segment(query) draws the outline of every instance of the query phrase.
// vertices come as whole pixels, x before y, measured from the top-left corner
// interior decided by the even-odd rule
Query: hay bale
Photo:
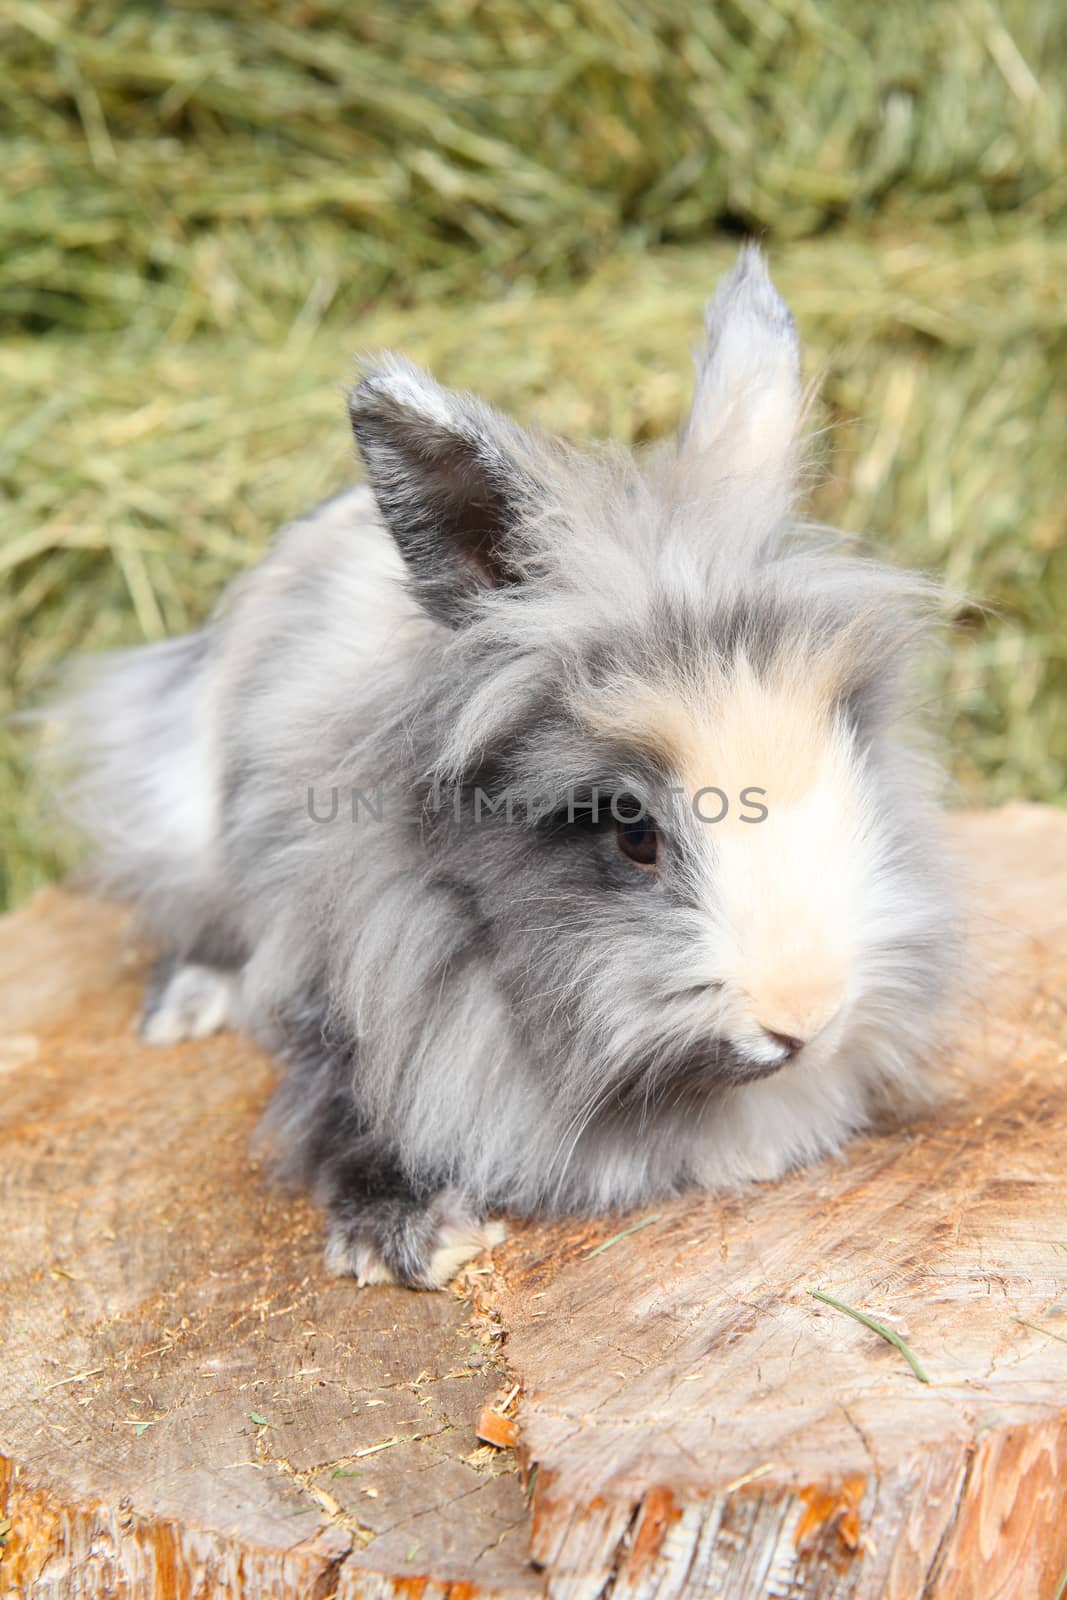
[[[0,11],[0,99],[7,127],[4,212],[11,247],[0,262],[0,289],[9,319],[39,326],[122,328],[150,302],[156,319],[226,329],[282,302],[294,315],[317,280],[349,313],[386,288],[420,300],[426,291],[480,295],[582,275],[617,247],[703,240],[723,224],[794,239],[877,214],[943,222],[1026,208],[1038,219],[1061,175],[1066,18],[1056,0],[970,0],[965,4],[768,0],[725,7],[662,1],[590,0],[578,8],[523,1],[424,0],[406,7],[364,8],[332,0],[246,0],[240,7],[131,5],[122,0],[28,0]]]

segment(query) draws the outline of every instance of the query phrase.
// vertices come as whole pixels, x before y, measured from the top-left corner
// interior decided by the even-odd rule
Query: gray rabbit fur
[[[881,1111],[901,1112],[925,1100],[955,947],[952,878],[939,832],[939,770],[907,709],[914,666],[936,626],[937,591],[924,579],[859,556],[797,514],[803,406],[795,325],[751,246],[710,303],[691,413],[676,439],[638,458],[610,448],[582,450],[519,426],[391,355],[366,366],[348,404],[368,480],[286,527],[262,565],[234,582],[203,629],[99,662],[64,707],[70,809],[92,838],[102,887],[133,902],[163,954],[150,981],[142,1032],[163,1045],[233,1024],[259,1037],[287,1063],[267,1124],[283,1173],[311,1187],[328,1212],[327,1264],[361,1280],[437,1286],[495,1234],[491,1215],[621,1209],[684,1190],[772,1178],[834,1150]]]

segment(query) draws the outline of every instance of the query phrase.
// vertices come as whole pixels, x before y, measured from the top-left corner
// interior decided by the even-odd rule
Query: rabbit
[[[93,840],[100,887],[133,903],[161,954],[148,984],[141,1027],[145,1040],[163,1045],[236,1026],[274,1050],[286,1068],[265,1124],[281,1175],[308,1187],[327,1212],[327,1267],[358,1280],[435,1288],[501,1233],[500,1215],[596,1214],[680,1193],[771,1179],[831,1153],[886,1110],[898,1115],[929,1100],[957,950],[954,881],[941,833],[942,775],[933,744],[909,712],[909,683],[937,633],[940,598],[933,582],[859,555],[798,515],[804,409],[795,323],[750,244],[709,303],[690,414],[675,438],[638,457],[608,446],[584,449],[524,428],[391,353],[364,365],[348,409],[367,478],[286,527],[261,565],[235,581],[200,631],[102,659],[65,706],[68,804]]]

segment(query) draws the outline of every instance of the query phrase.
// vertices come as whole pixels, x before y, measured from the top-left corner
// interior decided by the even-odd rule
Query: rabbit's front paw
[[[360,1286],[392,1282],[413,1288],[442,1289],[470,1259],[503,1240],[506,1231],[500,1222],[476,1218],[451,1191],[444,1191],[428,1203],[414,1199],[392,1198],[368,1201],[357,1207],[346,1202],[334,1207],[329,1222],[325,1257],[328,1270],[337,1275],[353,1275]]]

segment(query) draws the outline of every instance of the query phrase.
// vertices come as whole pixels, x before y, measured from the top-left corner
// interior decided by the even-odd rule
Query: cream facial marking
[[[658,688],[616,685],[596,704],[586,701],[581,712],[589,730],[624,738],[670,766],[687,800],[712,783],[729,797],[758,785],[767,814],[758,827],[743,822],[743,810],[735,804],[718,825],[694,832],[702,859],[694,865],[707,918],[707,966],[728,980],[737,1039],[756,1062],[783,1064],[829,1029],[845,1004],[855,895],[869,856],[863,780],[850,737],[835,714],[830,679],[804,671],[800,662],[764,681],[743,656],[727,672],[709,671],[701,682]]]
[[[623,741],[657,758],[676,776],[687,802],[706,789],[716,788],[733,797],[749,786],[767,791],[759,800],[770,809],[795,804],[816,782],[834,731],[832,690],[798,663],[794,672],[784,662],[770,681],[763,681],[746,657],[734,661],[728,673],[713,666],[701,675],[657,684],[621,677],[576,701],[573,708],[591,735]],[[731,807],[723,821],[738,820],[738,807]]]

